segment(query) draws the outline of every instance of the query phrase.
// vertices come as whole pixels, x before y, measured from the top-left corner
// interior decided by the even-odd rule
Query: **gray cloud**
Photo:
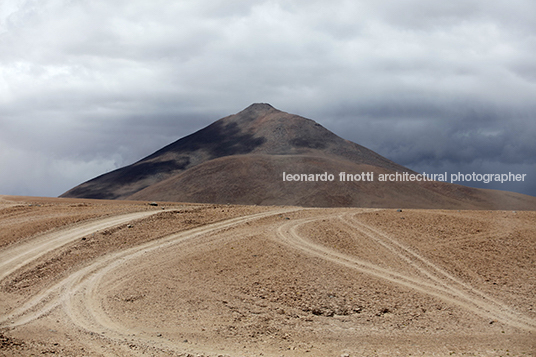
[[[126,1],[6,0],[0,6],[0,193],[56,195],[89,178],[135,161],[157,149],[224,116],[236,112],[254,102],[269,102],[277,108],[314,119],[343,137],[366,146],[391,159],[416,170],[530,170],[535,167],[536,65],[536,5],[532,0],[500,1],[463,0],[446,2],[381,0],[377,1],[316,0],[272,1]],[[508,186],[508,189],[536,195],[535,185]]]

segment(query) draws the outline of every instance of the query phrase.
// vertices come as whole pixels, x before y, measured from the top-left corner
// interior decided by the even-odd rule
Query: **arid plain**
[[[536,211],[363,209],[359,208],[316,208],[166,203],[155,205],[139,201],[116,201],[0,196],[0,356],[56,355],[73,356],[359,356],[422,355],[532,356],[536,355]]]

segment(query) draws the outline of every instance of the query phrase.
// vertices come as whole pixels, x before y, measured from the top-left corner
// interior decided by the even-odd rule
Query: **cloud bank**
[[[533,0],[489,1],[474,0],[435,2],[420,0],[346,1],[342,0],[238,1],[128,1],[6,0],[0,4],[0,194],[55,196],[92,177],[133,162],[219,118],[237,112],[254,102],[268,102],[279,109],[313,119],[341,136],[365,146],[401,164],[420,172],[511,172],[527,174],[528,182],[492,187],[536,195],[536,18],[536,4]]]

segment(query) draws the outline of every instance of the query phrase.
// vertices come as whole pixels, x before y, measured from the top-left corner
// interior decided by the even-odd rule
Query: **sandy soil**
[[[536,212],[430,210],[326,209],[161,203],[156,206],[143,202],[37,198],[0,196],[0,356],[56,355],[65,356],[362,356],[423,355],[536,356]]]

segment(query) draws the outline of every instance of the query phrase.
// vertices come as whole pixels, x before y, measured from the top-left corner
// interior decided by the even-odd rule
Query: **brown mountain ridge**
[[[256,103],[236,114],[225,117],[194,133],[178,140],[133,164],[102,175],[79,185],[59,197],[109,199],[271,205],[293,205],[313,207],[375,207],[485,209],[536,209],[536,198],[511,192],[478,189],[442,182],[424,182],[412,181],[394,182],[366,181],[340,182],[338,176],[340,172],[355,174],[370,172],[377,178],[379,174],[407,173],[416,174],[411,170],[399,165],[360,145],[341,138],[314,121],[278,110],[268,104]],[[283,172],[294,174],[334,174],[334,181],[292,182],[283,180]]]

